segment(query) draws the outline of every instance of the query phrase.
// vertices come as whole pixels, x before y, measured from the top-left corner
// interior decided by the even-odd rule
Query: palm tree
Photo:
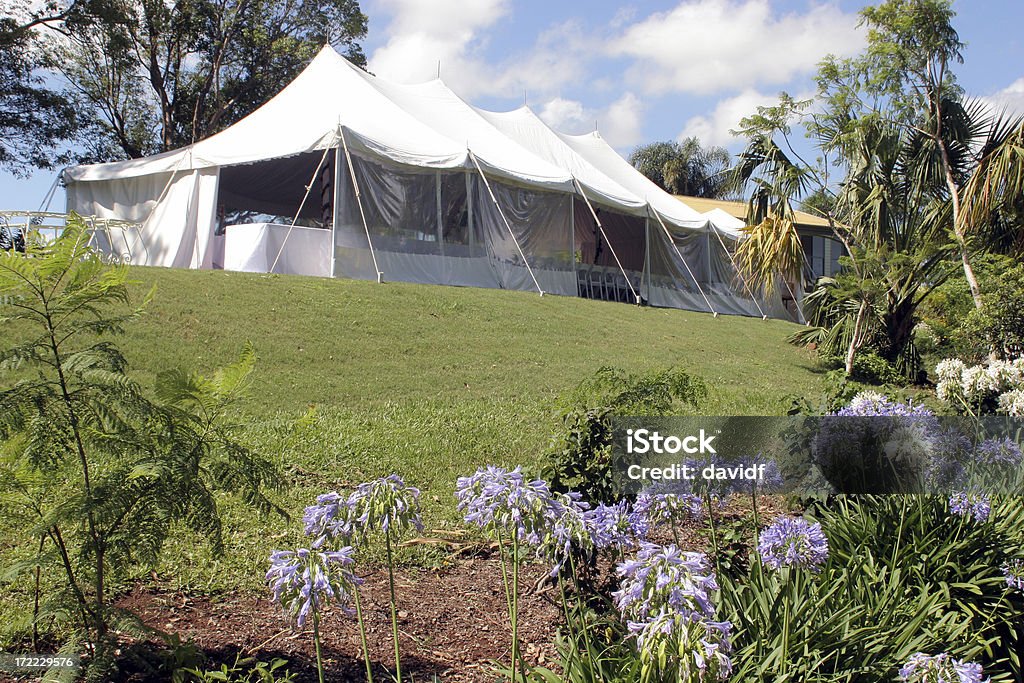
[[[629,160],[634,167],[667,192],[680,195],[710,198],[725,198],[733,193],[729,171],[731,156],[725,148],[716,146],[703,147],[697,137],[689,137],[680,142],[669,141],[653,143],[636,148],[631,154]]]

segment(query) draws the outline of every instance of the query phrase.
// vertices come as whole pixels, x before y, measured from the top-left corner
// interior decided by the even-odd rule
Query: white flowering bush
[[[938,380],[936,391],[938,398],[951,406],[959,412],[976,415],[996,412],[1016,417],[1024,416],[1024,357],[1011,360],[993,360],[983,365],[968,366],[960,359],[945,359],[936,366],[935,373]]]

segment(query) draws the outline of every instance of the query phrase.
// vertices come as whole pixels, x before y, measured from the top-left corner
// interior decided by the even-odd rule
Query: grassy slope
[[[795,328],[787,323],[647,308],[525,293],[219,272],[195,272],[135,267],[138,299],[152,283],[159,288],[146,316],[119,343],[129,359],[133,373],[146,387],[158,371],[178,366],[207,372],[234,359],[245,340],[252,340],[260,357],[251,391],[242,408],[247,440],[260,452],[282,464],[293,486],[278,498],[294,520],[263,519],[231,498],[224,499],[228,543],[225,557],[213,558],[204,544],[184,532],[172,540],[159,574],[188,589],[205,590],[259,585],[268,551],[298,541],[295,518],[317,493],[396,471],[423,489],[428,527],[458,525],[451,493],[455,478],[487,462],[534,465],[558,423],[551,405],[556,397],[605,364],[633,370],[679,365],[708,380],[712,391],[703,414],[770,414],[782,411],[786,394],[818,392],[812,358],[783,341]],[[429,551],[422,551],[418,561],[431,561]]]

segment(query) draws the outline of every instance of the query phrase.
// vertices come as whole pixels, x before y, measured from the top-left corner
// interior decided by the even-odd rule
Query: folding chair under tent
[[[741,237],[732,219],[699,214],[660,189],[632,167],[596,133],[572,137],[551,130],[527,108],[501,113],[479,110],[464,102],[440,80],[416,85],[400,85],[369,75],[326,46],[302,73],[264,106],[219,134],[185,148],[141,159],[69,168],[64,171],[69,211],[139,223],[142,229],[132,233],[96,235],[95,245],[113,254],[131,253],[136,264],[191,268],[218,268],[536,291],[567,296],[579,295],[585,278],[600,278],[602,298],[729,314],[787,317],[780,301],[767,301],[738,277],[730,251]],[[225,226],[225,217],[244,217]],[[280,217],[262,223],[260,216]]]

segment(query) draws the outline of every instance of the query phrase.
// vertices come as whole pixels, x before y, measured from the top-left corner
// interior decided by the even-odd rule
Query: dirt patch
[[[480,548],[475,556],[455,558],[441,570],[402,568],[396,576],[403,678],[409,681],[452,681],[457,683],[498,680],[493,665],[510,663],[511,638],[498,554]],[[207,657],[207,669],[233,663],[239,654],[267,661],[282,657],[301,683],[317,681],[316,661],[311,628],[296,632],[280,608],[270,602],[268,594],[235,592],[216,595],[191,595],[145,583],[117,603],[140,617],[146,625],[175,635],[201,649]],[[529,563],[521,576],[520,639],[526,660],[531,664],[552,665],[555,658],[554,637],[561,618],[557,587],[541,584],[549,568]],[[361,594],[375,681],[390,681],[394,666],[387,568],[376,568],[365,574]],[[356,618],[332,606],[322,618],[321,633],[327,681],[362,681],[366,678]],[[650,539],[663,544],[676,542],[687,551],[708,549],[707,527],[700,521],[678,527],[675,532],[660,527]],[[164,680],[146,672],[122,656],[119,682],[136,683]],[[749,512],[749,505],[735,500],[715,515],[721,521],[743,519]],[[767,499],[761,511],[763,524],[785,511],[783,501]],[[610,590],[614,571],[609,560],[600,561],[597,581]],[[151,656],[158,644],[135,643],[135,649]]]
[[[495,556],[460,560],[455,566],[439,570],[406,569],[396,576],[403,675],[411,680],[495,681],[492,662],[510,662],[510,631],[500,567]],[[178,634],[183,641],[191,640],[217,662],[232,663],[238,651],[268,661],[276,657],[287,659],[301,681],[316,681],[315,656],[311,628],[295,632],[283,612],[264,595],[232,594],[210,597],[140,588],[118,603],[140,616],[147,625]],[[520,639],[527,661],[534,664],[550,663],[554,654],[552,643],[560,612],[552,591],[532,590],[547,570],[537,565],[526,567],[522,582],[526,593],[521,600]],[[388,580],[386,568],[366,574],[361,596],[375,679],[387,680],[394,667]],[[365,680],[365,671],[355,617],[331,607],[321,621],[322,649],[329,681]],[[127,680],[145,680],[138,673]]]

